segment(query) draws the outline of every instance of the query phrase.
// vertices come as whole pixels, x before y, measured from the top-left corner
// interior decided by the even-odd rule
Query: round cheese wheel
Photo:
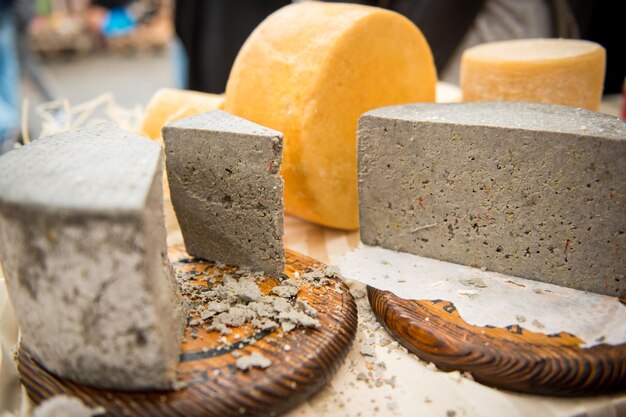
[[[161,130],[164,125],[170,122],[201,113],[219,109],[223,101],[223,95],[218,95],[185,90],[181,90],[164,88],[157,91],[153,96],[147,106],[144,116],[140,133],[152,139],[157,139],[161,138]]]
[[[419,29],[407,19],[396,13],[378,8],[358,5],[316,2],[303,2],[284,7],[267,18],[251,35],[238,54],[227,84],[224,110],[284,133],[284,157],[281,172],[285,182],[285,204],[287,212],[320,224],[341,229],[356,229],[358,225],[356,138],[358,118],[366,111],[382,106],[412,102],[435,101],[436,72],[430,48]]]
[[[600,105],[605,71],[605,50],[600,45],[588,41],[565,39],[523,39],[482,44],[466,50],[462,56],[461,71],[461,85],[464,101],[521,101],[559,104],[598,110]]]

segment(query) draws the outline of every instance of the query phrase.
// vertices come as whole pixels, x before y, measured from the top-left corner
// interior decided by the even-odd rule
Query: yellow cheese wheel
[[[605,50],[600,45],[588,41],[565,39],[523,39],[482,44],[465,51],[462,57],[461,70],[461,85],[464,101],[521,101],[559,104],[598,110],[601,101],[605,70]]]
[[[219,109],[224,99],[223,95],[211,94],[185,90],[169,89],[165,88],[157,91],[153,96],[147,106],[144,116],[140,133],[152,139],[157,139],[161,138],[161,130],[164,125],[170,122],[201,113]]]
[[[435,101],[436,72],[430,48],[418,28],[400,14],[374,7],[335,3],[305,2],[287,6],[272,14],[252,33],[237,56],[227,84],[224,110],[282,132],[285,136],[282,172],[285,183],[285,203],[287,212],[320,224],[341,229],[354,229],[358,228],[356,149],[357,120],[364,112],[380,106],[423,101]]]

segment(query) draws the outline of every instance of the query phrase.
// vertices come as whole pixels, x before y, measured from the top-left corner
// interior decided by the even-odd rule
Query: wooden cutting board
[[[281,329],[274,331],[260,331],[246,325],[236,328],[228,338],[233,344],[227,347],[219,341],[221,334],[187,327],[178,370],[187,386],[179,391],[153,392],[123,392],[87,387],[52,375],[37,363],[25,349],[20,349],[17,356],[20,378],[30,397],[37,403],[57,394],[77,396],[90,407],[105,407],[107,416],[141,416],[148,417],[171,416],[268,416],[279,415],[299,404],[324,386],[345,358],[356,333],[357,319],[356,305],[346,286],[337,278],[329,277],[329,284],[317,288],[305,281],[296,297],[308,301],[319,313],[320,328],[296,329],[284,334]],[[200,277],[205,274],[232,272],[232,267],[219,268],[213,263],[189,257],[181,246],[170,247],[169,253],[174,269],[180,272],[195,272]],[[301,274],[325,267],[321,263],[292,251],[286,250],[286,274],[292,278],[296,272]],[[272,365],[265,369],[255,368],[242,371],[235,366],[237,358],[257,352],[272,360]],[[258,287],[267,294],[277,281],[267,277]]]
[[[440,370],[469,372],[477,382],[499,388],[535,394],[566,396],[590,395],[626,389],[626,344],[615,345],[601,344],[588,348],[580,347],[582,341],[574,336],[564,332],[548,335],[527,330],[517,324],[505,328],[472,326],[466,322],[453,303],[443,300],[407,300],[385,291],[368,286],[368,296],[370,304],[379,321],[397,341],[421,358],[435,364]],[[571,318],[575,320],[575,311]]]

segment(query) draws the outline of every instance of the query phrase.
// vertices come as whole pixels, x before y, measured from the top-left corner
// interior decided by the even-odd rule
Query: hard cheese
[[[167,167],[172,201],[188,253],[200,257],[233,265],[249,267],[277,277],[284,275],[285,258],[282,241],[283,229],[283,182],[279,172],[282,156],[282,134],[222,111],[213,111],[177,121],[166,126],[163,131],[166,149]]]
[[[304,2],[285,7],[267,18],[253,33],[243,46],[234,64],[227,86],[224,110],[282,132],[285,136],[285,153],[282,174],[285,180],[285,202],[287,211],[308,220],[332,227],[347,229],[357,229],[356,134],[358,117],[366,111],[384,105],[435,100],[436,73],[430,49],[418,28],[401,15],[381,9],[357,5]]]
[[[619,119],[603,114],[562,106],[528,103],[492,103],[432,104],[396,106],[374,110],[361,117],[359,132],[359,175],[361,238],[364,243],[538,280],[588,291],[617,296],[626,296],[626,217],[623,209],[626,199],[626,126]]]
[[[192,91],[164,88],[157,91],[151,99],[146,108],[141,129],[141,134],[153,139],[159,139],[161,135],[162,126],[170,122],[194,115],[218,109],[221,107],[224,97],[220,95]]]
[[[463,53],[461,67],[461,85],[464,101],[492,101],[501,100],[550,103],[599,110],[605,73],[605,50],[600,45],[588,41],[565,39],[525,39],[489,43],[470,48]]]
[[[103,123],[95,126],[49,136],[0,157],[0,254],[10,296],[22,334],[22,342],[48,370],[62,377],[97,387],[116,389],[170,389],[176,382],[176,367],[185,320],[182,303],[166,253],[162,205],[162,152],[158,144]]]

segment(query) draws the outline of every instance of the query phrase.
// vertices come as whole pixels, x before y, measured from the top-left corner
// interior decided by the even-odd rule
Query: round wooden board
[[[565,396],[588,395],[626,389],[626,344],[616,345],[601,344],[588,348],[581,348],[582,341],[574,336],[565,332],[548,335],[529,331],[516,324],[505,328],[473,326],[464,321],[452,302],[441,300],[411,300],[403,299],[388,291],[379,290],[368,286],[368,296],[370,304],[379,321],[397,341],[421,358],[435,364],[440,370],[470,372],[476,381],[494,387],[534,394]]]
[[[17,356],[20,378],[30,397],[37,403],[57,394],[76,396],[92,407],[103,406],[107,416],[186,416],[271,416],[281,414],[297,405],[324,386],[344,359],[355,336],[357,323],[357,312],[354,300],[345,284],[336,278],[330,278],[330,284],[317,288],[304,281],[297,298],[307,300],[319,313],[320,329],[296,329],[284,334],[282,330],[270,331],[257,331],[248,324],[235,329],[226,339],[235,343],[227,347],[219,341],[221,334],[187,326],[178,370],[181,379],[188,385],[179,391],[150,392],[124,392],[98,389],[77,384],[50,374],[34,360],[25,349],[20,349]],[[219,268],[213,263],[189,257],[181,246],[176,246],[168,250],[174,269],[179,272],[194,272],[199,275],[234,271],[232,267]],[[325,267],[321,263],[292,251],[286,250],[286,274],[292,278],[295,272],[303,273]],[[253,368],[246,371],[239,370],[235,364],[238,356],[247,355],[257,351],[272,360],[272,365],[265,369]],[[266,295],[277,281],[268,277],[258,286]]]

